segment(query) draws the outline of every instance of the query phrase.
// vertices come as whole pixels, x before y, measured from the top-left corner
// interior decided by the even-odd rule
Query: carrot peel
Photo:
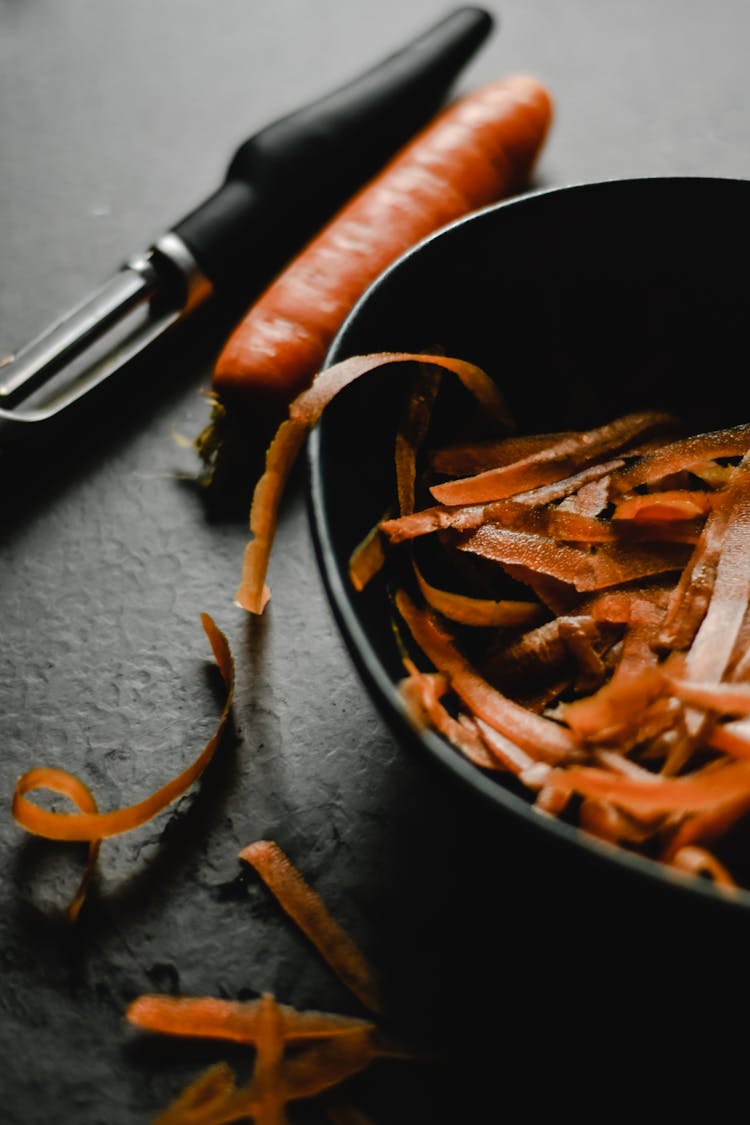
[[[226,726],[232,704],[234,685],[234,665],[227,639],[208,614],[202,614],[201,621],[227,690],[224,705],[214,733],[196,759],[183,771],[145,799],[131,806],[104,813],[98,811],[94,798],[87,786],[68,771],[47,767],[35,768],[24,774],[17,782],[12,800],[12,813],[18,824],[32,834],[53,840],[68,841],[84,841],[90,843],[89,858],[84,880],[68,911],[73,920],[79,912],[101,841],[142,826],[182,795],[201,775],[214,756]],[[69,798],[80,810],[76,813],[46,809],[29,800],[27,794],[44,789]]]
[[[252,537],[245,549],[241,581],[235,596],[236,604],[254,614],[262,614],[270,596],[266,576],[283,490],[307,434],[319,420],[325,408],[337,395],[354,381],[373,370],[390,364],[407,362],[430,363],[452,371],[488,412],[497,419],[507,422],[508,414],[503,397],[488,375],[475,365],[459,359],[422,353],[374,353],[369,355],[351,357],[319,372],[310,387],[297,396],[290,406],[288,419],[283,422],[267,451],[265,469],[254,490],[249,520]]]
[[[374,971],[355,943],[332,916],[320,897],[310,886],[278,845],[271,841],[258,841],[242,849],[238,857],[254,868],[274,895],[281,906],[292,918],[343,982],[367,1009],[380,1014],[383,1007]]]
[[[182,1037],[218,1039],[254,1045],[261,1033],[261,1000],[237,1001],[211,997],[178,997],[145,994],[133,1001],[127,1010],[126,1017],[132,1025],[149,1032]],[[300,1011],[287,1005],[278,1005],[285,1040],[292,1043],[347,1034],[353,1030],[373,1029],[372,1023],[361,1019],[314,1011]]]

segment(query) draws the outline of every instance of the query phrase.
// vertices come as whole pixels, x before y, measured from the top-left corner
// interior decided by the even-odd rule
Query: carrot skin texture
[[[525,184],[551,123],[552,105],[548,92],[534,77],[514,76],[480,88],[448,107],[347,204],[268,287],[232,333],[218,359],[213,376],[213,390],[226,402],[248,401],[278,407],[304,389],[322,363],[335,334],[349,310],[374,278],[403,252],[446,223],[514,192]]]

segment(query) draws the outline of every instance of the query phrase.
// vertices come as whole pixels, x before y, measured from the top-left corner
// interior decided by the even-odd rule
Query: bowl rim
[[[341,571],[324,500],[323,427],[320,423],[312,429],[307,442],[307,511],[316,558],[331,608],[351,658],[370,695],[399,742],[405,741],[426,755],[485,802],[529,826],[548,833],[566,847],[599,864],[615,862],[624,873],[689,898],[697,897],[715,909],[735,912],[750,910],[750,890],[740,887],[730,893],[710,881],[695,877],[635,852],[600,839],[571,824],[535,811],[531,804],[476,767],[432,730],[418,730],[352,606],[354,592],[347,587]],[[346,316],[329,348],[323,366],[327,367],[353,353],[346,348],[346,338],[373,293],[390,284],[412,259],[433,243],[454,237],[457,230],[486,220],[488,216],[534,205],[548,197],[656,185],[660,191],[680,185],[750,185],[750,181],[737,177],[658,175],[585,181],[537,188],[481,208],[452,221],[424,238],[398,257],[371,282]]]

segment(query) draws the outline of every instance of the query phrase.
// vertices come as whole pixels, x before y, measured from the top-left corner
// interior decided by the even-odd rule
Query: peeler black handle
[[[105,283],[18,352],[0,362],[0,438],[55,424],[90,390],[102,385],[161,335],[213,295],[245,302],[398,148],[432,116],[455,77],[490,32],[494,18],[481,7],[460,7],[401,49],[345,86],[258,132],[237,149],[220,188],[145,251],[132,257]],[[85,361],[88,351],[144,309],[148,311],[140,327],[121,339],[104,359],[99,358],[48,394],[49,386],[72,360]]]
[[[434,113],[453,80],[491,30],[494,18],[480,7],[461,7],[379,64],[332,93],[266,127],[241,145],[234,155],[222,186],[171,230],[185,244],[217,294],[240,291],[277,270],[305,240]]]

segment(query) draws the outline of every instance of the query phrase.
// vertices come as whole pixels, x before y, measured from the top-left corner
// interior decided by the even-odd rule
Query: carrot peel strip
[[[472,597],[435,587],[426,580],[415,564],[414,571],[420,590],[427,604],[451,621],[467,625],[490,627],[529,625],[538,621],[543,614],[543,609],[538,603],[518,600],[491,600]]]
[[[736,890],[737,885],[725,867],[718,859],[705,849],[694,846],[684,846],[679,849],[672,858],[671,865],[676,868],[692,875],[707,876],[717,885],[727,890]]]
[[[282,908],[298,925],[336,974],[365,1007],[376,1013],[382,1013],[382,1003],[373,969],[352,939],[332,916],[320,897],[310,886],[278,845],[271,841],[257,841],[242,849],[238,857],[254,868],[274,895]]]
[[[83,813],[96,814],[98,810],[96,801],[88,786],[74,775],[65,770],[41,767],[28,771],[18,782],[17,789],[28,792],[38,788],[43,788],[67,797]],[[77,920],[94,873],[101,843],[101,839],[92,839],[89,843],[88,855],[85,867],[77,889],[67,909],[67,920],[72,923]]]
[[[566,770],[555,770],[548,776],[547,783],[550,787],[570,789],[589,797],[613,801],[620,807],[636,816],[675,812],[696,813],[719,806],[729,801],[740,799],[750,805],[750,761],[742,758],[700,776],[696,774],[675,778],[664,778],[654,774],[652,781],[620,776],[596,767],[574,766]]]
[[[70,907],[73,917],[77,916],[101,839],[124,833],[145,824],[185,792],[201,775],[213,757],[223,734],[232,704],[234,685],[234,665],[227,639],[208,614],[201,614],[201,620],[227,690],[224,706],[215,731],[197,758],[182,772],[144,800],[133,805],[106,813],[98,812],[94,799],[87,787],[68,771],[46,767],[35,768],[24,774],[17,782],[13,796],[12,813],[17,822],[30,833],[49,839],[69,841],[87,841],[91,845],[86,876]],[[81,811],[74,813],[45,809],[28,799],[27,794],[40,789],[45,789],[70,798]]]
[[[154,1121],[153,1125],[188,1125],[192,1122],[204,1122],[207,1115],[221,1110],[236,1090],[234,1076],[229,1066],[222,1062],[212,1066],[186,1087],[174,1100]]]
[[[417,643],[436,668],[447,676],[454,691],[469,707],[474,715],[511,740],[533,757],[555,763],[574,758],[578,750],[578,742],[571,733],[556,723],[528,711],[496,690],[480,676],[454,645],[453,640],[439,625],[431,613],[420,610],[403,590],[396,595],[397,607]]]
[[[260,1000],[236,1001],[211,997],[178,997],[145,994],[137,998],[127,1009],[126,1017],[132,1025],[149,1032],[182,1037],[218,1039],[254,1045],[260,1033]],[[353,1030],[373,1029],[372,1023],[352,1017],[313,1011],[301,1011],[286,1005],[278,1005],[285,1041],[292,1043],[347,1034]]]

